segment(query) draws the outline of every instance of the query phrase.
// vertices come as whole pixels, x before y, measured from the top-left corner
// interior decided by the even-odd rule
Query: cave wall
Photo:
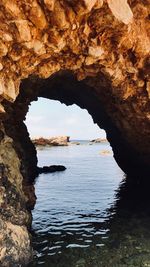
[[[22,101],[22,105],[26,98],[25,94],[29,95],[27,98],[29,99],[31,94],[31,101],[38,98],[36,97],[44,97],[48,99],[59,100],[59,101],[68,105],[76,104],[89,112],[92,117],[94,122],[98,124],[100,128],[104,129],[106,131],[107,137],[113,150],[115,159],[119,165],[126,174],[134,176],[138,179],[149,179],[150,169],[150,163],[149,159],[150,151],[150,137],[149,132],[150,128],[150,124],[149,120],[145,120],[144,107],[148,112],[149,106],[146,100],[147,96],[143,95],[137,96],[125,102],[116,97],[112,96],[112,85],[105,75],[101,73],[96,77],[88,78],[83,81],[78,81],[75,75],[69,71],[60,71],[48,78],[49,79],[30,78],[23,81],[21,88],[22,93],[20,97],[17,98],[17,101]],[[145,100],[146,106],[143,105]]]
[[[138,153],[138,157],[145,165],[145,169],[149,170],[150,142],[150,35],[150,4],[149,0],[93,0],[72,1],[66,0],[49,0],[39,1],[23,0],[19,1],[15,0],[2,0],[0,4],[0,20],[1,24],[0,29],[1,36],[0,43],[0,117],[6,116],[5,103],[14,102],[21,88],[24,79],[37,80],[34,90],[37,90],[37,84],[40,79],[47,79],[56,73],[64,71],[69,71],[73,73],[78,81],[83,81],[94,90],[96,97],[104,106],[109,118],[126,141]]]
[[[28,229],[31,224],[31,213],[28,211],[26,203],[30,200],[24,193],[23,186],[23,177],[21,171],[21,163],[19,158],[16,152],[14,140],[6,134],[5,129],[3,124],[1,122],[0,141],[0,212],[0,266],[18,266],[19,263],[22,266],[28,263],[32,256],[31,239]]]
[[[0,40],[0,76],[1,112],[4,112],[3,100],[14,101],[19,92],[20,84],[22,80],[32,75],[36,75],[41,78],[48,78],[54,73],[60,70],[71,70],[76,74],[78,80],[82,80],[88,77],[94,77],[102,71],[113,86],[112,95],[117,96],[120,100],[124,101],[135,96],[140,93],[145,93],[148,99],[150,96],[149,67],[150,39],[150,4],[149,0],[91,0],[83,0],[79,1],[75,0],[43,0],[45,1],[29,0],[1,0],[0,5],[0,20],[1,24],[0,31],[1,35]]]
[[[111,105],[107,103],[109,101],[111,90],[111,85],[103,74],[101,74],[101,86],[98,92],[96,86],[93,87],[93,83],[97,83],[96,78],[91,80],[87,79],[83,81],[78,81],[72,72],[61,71],[47,79],[42,79],[31,77],[22,82],[19,95],[14,103],[3,102],[7,114],[2,118],[0,137],[0,158],[1,162],[0,169],[0,174],[1,208],[2,212],[0,216],[1,227],[0,258],[2,266],[17,266],[18,262],[22,266],[28,262],[32,258],[33,254],[31,247],[31,237],[29,233],[32,220],[31,211],[35,204],[36,198],[34,190],[34,180],[37,174],[37,162],[36,151],[31,141],[26,127],[24,121],[30,105],[32,101],[37,101],[39,96],[49,99],[57,100],[68,105],[76,104],[90,113],[95,123],[105,130],[109,141],[113,149],[114,156],[120,167],[132,178],[145,180],[149,180],[149,159],[145,161],[143,156],[138,153],[139,146],[135,149],[134,144],[130,143],[130,139],[127,138],[127,133],[121,132],[115,121],[116,108],[115,107],[117,100],[115,99],[111,101]],[[124,117],[117,110],[117,122],[122,122]],[[134,113],[129,112],[130,116],[134,117]]]

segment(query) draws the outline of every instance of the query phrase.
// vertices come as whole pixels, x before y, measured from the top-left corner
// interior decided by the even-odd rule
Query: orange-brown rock
[[[43,138],[44,137],[37,138],[32,140],[33,144],[37,146],[67,146],[69,141],[69,137],[67,136],[55,136],[57,137]]]
[[[140,75],[142,70],[149,67],[150,39],[150,29],[149,16],[150,4],[148,0],[139,1],[113,0],[102,1],[98,0],[92,1],[88,0],[76,1],[71,1],[45,0],[43,4],[37,1],[25,0],[18,1],[2,0],[0,4],[0,20],[1,24],[0,29],[0,86],[1,102],[4,98],[9,101],[14,101],[19,91],[19,86],[22,79],[29,77],[29,75],[36,75],[43,78],[47,78],[52,74],[62,69],[72,70],[77,76],[79,80],[88,77],[95,76],[100,72],[104,73],[113,85],[113,93],[123,100],[127,99],[134,96],[140,91],[146,91],[145,82],[149,82],[148,75]],[[1,108],[2,113],[4,108]]]

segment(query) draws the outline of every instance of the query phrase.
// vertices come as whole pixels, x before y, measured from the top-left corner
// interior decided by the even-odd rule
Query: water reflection
[[[90,214],[79,214],[74,214],[75,219],[73,223],[71,217],[69,222],[69,216],[73,217],[68,211],[68,221],[65,223],[59,220],[58,214],[55,215],[58,221],[53,226],[53,234],[50,230],[50,226],[46,229],[34,233],[34,246],[38,252],[34,262],[28,266],[57,267],[125,267],[129,266],[142,267],[150,266],[150,195],[149,191],[150,185],[149,183],[145,184],[145,178],[143,182],[138,179],[132,179],[132,177],[128,177],[122,181],[118,190],[116,193],[116,200],[114,204],[102,214],[97,210]]]
[[[37,178],[36,187],[37,203],[33,215],[33,243],[36,254],[34,261],[28,267],[129,267],[143,267],[150,266],[150,204],[149,184],[145,184],[145,176],[142,184],[142,179],[130,177],[125,178],[113,158],[111,153],[106,156],[100,154],[100,150],[107,150],[111,151],[109,144],[108,143],[93,145],[69,146],[64,148],[56,147],[38,151],[39,163],[41,166],[51,164],[61,164],[67,167],[67,170],[61,174],[41,175]]]
[[[114,212],[113,217],[109,220],[108,224],[108,228],[110,229],[109,241],[107,245],[109,255],[110,259],[113,254],[113,260],[109,262],[114,266],[124,267],[129,266],[150,266],[150,196],[149,192],[150,184],[146,178],[136,177],[138,178],[127,177],[121,184],[119,189],[117,193],[117,199],[114,207],[110,209],[110,214],[113,209]]]

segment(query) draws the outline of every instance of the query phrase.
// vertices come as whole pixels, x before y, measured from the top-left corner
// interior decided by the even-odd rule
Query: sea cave
[[[58,0],[31,1],[27,0],[16,1],[2,0],[0,4],[0,19],[1,23],[0,30],[0,110],[0,205],[1,209],[0,220],[0,258],[1,266],[24,266],[30,261],[33,255],[30,228],[32,221],[31,211],[34,207],[36,200],[34,188],[34,180],[37,174],[37,159],[36,150],[30,139],[29,134],[24,122],[31,103],[41,97],[48,99],[57,100],[67,105],[77,104],[81,109],[86,109],[98,126],[106,131],[107,138],[113,150],[115,160],[123,171],[132,179],[148,181],[150,173],[150,47],[150,0],[123,0],[119,1],[113,0],[84,0],[80,1]]]

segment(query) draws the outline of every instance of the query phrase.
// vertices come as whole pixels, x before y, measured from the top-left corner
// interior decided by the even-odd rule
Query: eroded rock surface
[[[43,138],[44,137],[37,138],[32,140],[33,144],[37,146],[67,146],[69,141],[69,137],[67,136],[55,136],[57,137]]]
[[[83,79],[88,76],[92,77],[102,71],[112,83],[113,87],[113,93],[123,100],[136,96],[139,91],[143,91],[149,95],[149,79],[148,75],[150,44],[149,34],[150,28],[149,20],[150,4],[149,0],[144,0],[140,1],[136,0],[109,0],[105,1],[99,0],[92,1],[88,0],[77,1],[61,0],[63,1],[53,0],[35,1],[27,0],[2,0],[0,4],[0,19],[1,23],[0,30],[1,35],[0,40],[0,86],[1,100],[6,99],[9,101],[14,101],[19,91],[19,86],[22,79],[26,78],[30,75],[38,75],[39,77],[46,78],[52,74],[62,69],[72,70],[76,74],[78,79]]]
[[[150,119],[150,64],[149,60],[150,50],[150,25],[149,21],[150,15],[150,4],[149,0],[144,0],[140,1],[136,0],[104,0],[94,0],[96,1],[84,0],[80,1],[58,0],[33,1],[27,0],[18,1],[2,0],[0,4],[0,19],[1,23],[0,30],[1,35],[0,40],[0,90],[1,112],[4,113],[4,99],[8,101],[14,101],[19,92],[20,84],[23,79],[31,76],[37,76],[43,78],[47,78],[58,71],[65,70],[69,70],[73,72],[78,80],[88,80],[87,83],[94,88],[95,91],[101,99],[101,87],[108,91],[106,87],[110,86],[108,103],[104,103],[107,109],[107,112],[115,124],[131,143],[134,147],[139,146],[139,153],[149,153]],[[108,84],[104,84],[102,75],[106,78]],[[110,100],[112,103],[112,108],[110,108]]]
[[[0,256],[1,266],[15,266],[29,261],[32,253],[28,231],[31,221],[31,216],[30,212],[34,205],[35,199],[33,182],[36,171],[36,152],[30,140],[26,128],[23,123],[30,103],[39,96],[59,100],[68,105],[76,103],[82,108],[86,108],[93,118],[94,122],[106,130],[108,139],[113,148],[115,158],[124,171],[137,171],[140,175],[144,172],[144,179],[148,179],[150,171],[150,51],[150,0],[71,0],[38,0],[0,0],[0,116],[1,120],[0,133],[0,205],[1,209],[0,222]]]
[[[31,215],[27,209],[27,203],[30,199],[24,194],[23,187],[23,177],[20,171],[21,164],[19,159],[13,146],[13,140],[5,134],[5,132],[1,130],[0,154],[0,218],[0,266],[17,266],[27,264],[32,257],[31,238],[28,229],[31,224]],[[4,127],[1,124],[1,129]]]

